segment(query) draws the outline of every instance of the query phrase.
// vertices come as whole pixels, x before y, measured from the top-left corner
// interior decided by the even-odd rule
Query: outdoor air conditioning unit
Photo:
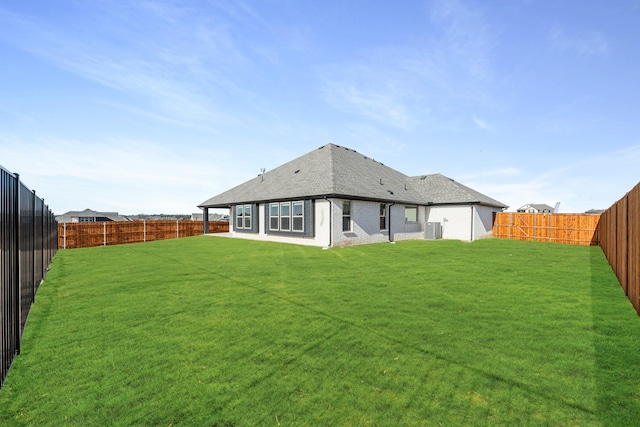
[[[425,239],[430,240],[441,239],[442,237],[442,227],[440,222],[427,222],[426,225],[424,232],[425,234]]]

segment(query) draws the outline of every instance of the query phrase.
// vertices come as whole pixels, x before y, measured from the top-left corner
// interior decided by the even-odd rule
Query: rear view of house
[[[440,174],[410,177],[354,150],[333,144],[328,144],[207,200],[198,206],[204,210],[204,218],[208,218],[208,208],[228,208],[233,236],[327,247],[415,239],[445,238],[473,241],[491,234],[494,213],[504,210],[507,206],[495,200]]]

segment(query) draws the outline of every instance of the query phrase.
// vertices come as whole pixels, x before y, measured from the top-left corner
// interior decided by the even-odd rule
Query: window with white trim
[[[351,206],[351,201],[343,201],[342,218],[342,228],[344,232],[347,232],[352,230]]]
[[[296,201],[292,203],[292,231],[297,232],[304,232],[304,205],[302,201]]]
[[[247,204],[248,205],[236,205],[236,229],[246,229],[250,230],[252,227],[252,209],[251,205]]]
[[[405,209],[405,222],[417,222],[418,220],[418,210],[417,206],[406,206]]]
[[[279,207],[280,207],[279,203],[270,203],[269,214],[269,229],[274,231],[278,231],[279,229],[279,223],[280,211]]]
[[[291,202],[280,202],[280,231],[290,231],[291,225],[290,227],[291,217],[290,219],[291,211]]]
[[[380,230],[386,230],[387,228],[386,220],[387,218],[387,208],[386,204],[381,203],[380,206]]]
[[[269,204],[269,231],[276,231],[302,233],[304,232],[304,201],[294,201],[292,202],[274,202]]]

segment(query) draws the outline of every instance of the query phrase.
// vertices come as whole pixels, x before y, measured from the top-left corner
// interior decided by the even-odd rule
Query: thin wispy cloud
[[[436,26],[442,30],[439,37],[427,37],[414,46],[390,45],[360,52],[354,59],[322,67],[319,74],[325,101],[335,108],[373,120],[380,124],[410,131],[422,124],[438,127],[451,122],[450,111],[479,104],[484,105],[490,104],[486,89],[487,81],[491,78],[490,61],[491,39],[484,23],[482,13],[471,10],[456,1],[435,2],[424,18],[426,25]]]
[[[558,27],[554,27],[549,33],[553,48],[559,50],[572,52],[580,57],[598,56],[607,54],[608,50],[608,41],[606,37],[602,32],[591,30],[580,31],[572,33]]]
[[[487,122],[479,118],[474,115],[472,118],[474,123],[481,129],[489,131],[493,129],[493,126],[491,125]]]
[[[221,92],[233,92],[235,88],[232,68],[249,63],[247,59],[235,45],[225,26],[199,19],[200,24],[193,28],[173,24],[180,16],[179,9],[184,13],[197,13],[155,2],[143,2],[137,8],[133,7],[125,14],[121,9],[104,11],[118,16],[127,15],[129,19],[105,23],[105,27],[95,28],[96,36],[80,37],[84,28],[55,28],[16,15],[0,14],[0,20],[8,31],[5,36],[8,40],[57,66],[84,78],[127,94],[140,96],[147,101],[147,107],[156,111],[158,116],[169,115],[187,125],[225,121],[230,117],[218,101]],[[167,27],[166,32],[172,36],[158,40],[139,34],[132,22],[139,13],[147,13],[158,18],[157,25]],[[101,35],[108,35],[116,42],[106,43]],[[128,43],[129,49],[123,50],[118,46],[122,43]]]

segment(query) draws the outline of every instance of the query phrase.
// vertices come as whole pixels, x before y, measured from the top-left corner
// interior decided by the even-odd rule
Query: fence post
[[[143,220],[143,242],[146,242],[146,220]]]
[[[103,222],[103,246],[106,246],[106,222]]]
[[[64,222],[63,225],[63,249],[66,249],[66,222]]]
[[[35,284],[37,275],[36,272],[35,258],[36,242],[35,235],[36,237],[36,215],[35,210],[36,202],[37,198],[35,189],[32,191],[33,197],[33,208],[31,213],[32,225],[32,232],[34,237],[32,240],[31,250],[32,268],[33,275],[32,292],[32,299],[31,303],[35,302],[35,298],[36,286]]]
[[[44,202],[45,198],[42,198],[41,222],[40,224],[41,236],[40,251],[41,249],[41,262],[40,269],[41,273],[40,275],[40,279],[44,278],[46,270],[46,265],[44,243],[45,228],[44,223],[45,213],[47,208]],[[35,288],[34,290],[34,299],[35,297]],[[34,208],[35,211],[35,205]],[[35,240],[35,235],[34,238]]]
[[[179,238],[179,220],[176,220],[176,238]]]
[[[13,308],[14,336],[13,338],[15,345],[14,355],[20,355],[20,316],[21,312],[20,303],[20,255],[20,236],[21,232],[20,227],[20,183],[19,174],[15,173],[15,188],[13,216],[14,226],[13,234],[15,239],[14,248],[15,265],[13,267],[15,270],[15,282],[9,286],[13,286],[13,291],[14,301],[11,302]]]

